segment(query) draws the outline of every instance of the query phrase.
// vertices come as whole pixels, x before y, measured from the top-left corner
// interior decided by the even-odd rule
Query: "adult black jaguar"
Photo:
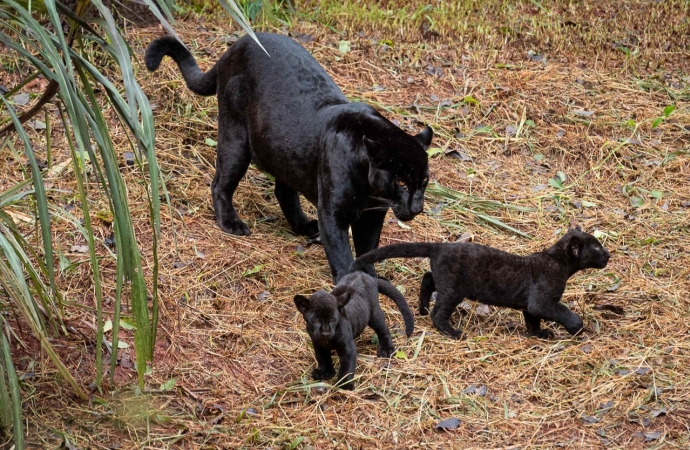
[[[409,221],[423,210],[424,194],[428,181],[428,159],[426,151],[434,134],[429,126],[415,136],[408,135],[367,104],[349,102],[335,83],[308,51],[289,37],[268,33],[256,33],[268,54],[248,36],[241,38],[230,47],[210,70],[202,72],[188,49],[174,37],[166,36],[152,41],[146,51],[145,60],[148,70],[156,71],[165,55],[175,60],[189,88],[198,95],[218,95],[218,138],[216,171],[212,186],[213,203],[218,224],[225,232],[237,235],[250,235],[249,227],[240,218],[232,203],[233,194],[252,160],[259,168],[275,177],[275,195],[294,233],[309,236],[320,234],[335,283],[348,272],[353,259],[347,229],[351,227],[356,255],[362,255],[377,247],[386,213],[390,206],[398,220]],[[308,219],[300,206],[299,192],[318,208],[318,221]],[[371,265],[366,271],[375,274]]]

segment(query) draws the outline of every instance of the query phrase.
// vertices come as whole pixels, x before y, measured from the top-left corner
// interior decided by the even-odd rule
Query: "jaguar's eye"
[[[428,176],[426,177],[422,180],[422,184],[425,185],[429,182],[429,178]]]
[[[399,187],[406,188],[406,184],[403,179],[398,179],[396,182]]]

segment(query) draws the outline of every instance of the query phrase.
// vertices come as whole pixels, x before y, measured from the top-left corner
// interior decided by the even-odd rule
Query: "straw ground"
[[[85,405],[71,395],[29,338],[17,352],[18,369],[22,372],[29,440],[39,448],[66,440],[79,448],[198,448],[417,448],[590,447],[633,448],[690,446],[690,282],[688,216],[690,209],[690,79],[688,2],[583,2],[569,9],[554,3],[518,2],[511,9],[496,0],[469,12],[426,10],[421,2],[409,2],[404,16],[385,2],[357,10],[357,3],[304,5],[288,25],[264,28],[297,36],[350,98],[371,103],[410,133],[429,123],[436,131],[431,160],[432,183],[424,215],[405,225],[388,216],[381,244],[412,241],[453,241],[467,238],[523,255],[549,246],[573,222],[598,235],[613,256],[607,269],[575,275],[563,298],[584,319],[586,331],[575,339],[556,326],[554,341],[527,338],[520,313],[466,302],[454,317],[468,338],[456,342],[438,334],[427,317],[417,317],[415,334],[405,339],[400,314],[389,300],[381,300],[399,352],[389,360],[376,358],[370,329],[358,341],[357,389],[352,393],[332,390],[308,377],[315,363],[303,322],[291,299],[329,286],[330,276],[323,249],[291,234],[274,198],[270,179],[252,167],[235,195],[237,209],[253,231],[250,237],[225,236],[215,224],[210,197],[217,109],[215,98],[196,97],[187,90],[175,65],[168,61],[155,74],[146,73],[141,60],[146,43],[163,32],[157,28],[131,30],[127,35],[140,60],[138,76],[156,107],[157,150],[172,207],[162,226],[161,319],[154,366],[146,377],[148,390],[138,397],[131,349],[122,349],[114,385]],[[60,280],[72,300],[67,309],[70,338],[56,344],[85,387],[93,380],[93,318],[90,276],[85,264],[65,266]],[[174,26],[205,69],[211,66],[235,34],[223,18],[190,14]],[[401,288],[414,308],[422,274],[428,266],[424,260],[392,260],[378,265],[379,273]],[[150,237],[140,174],[122,162],[134,211],[142,210],[136,231],[142,244]],[[83,239],[63,224],[54,234],[67,259],[76,264],[86,257],[68,251]],[[17,158],[3,153],[0,165],[10,178],[22,177]],[[114,292],[113,264],[104,245],[101,252],[111,298]],[[65,161],[61,129],[52,130],[55,164]],[[54,188],[73,190],[72,174],[62,173],[52,178]],[[434,426],[449,417],[461,420],[455,429],[443,432]],[[112,233],[107,216],[101,219],[100,240]],[[55,199],[68,204],[75,195],[58,192]],[[11,73],[1,81],[12,84]]]

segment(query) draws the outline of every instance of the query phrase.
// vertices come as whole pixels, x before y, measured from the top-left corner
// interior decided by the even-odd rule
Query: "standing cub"
[[[475,243],[420,243],[398,244],[382,247],[358,258],[352,266],[353,270],[360,270],[370,264],[394,257],[430,257],[431,271],[424,275],[420,289],[420,314],[427,314],[432,292],[437,291],[437,299],[431,314],[433,324],[439,331],[457,340],[462,333],[451,326],[449,320],[456,307],[466,298],[490,305],[501,306],[522,310],[529,334],[543,338],[551,337],[551,332],[541,328],[541,320],[551,320],[563,325],[570,334],[576,334],[584,327],[581,318],[560,301],[568,279],[578,271],[590,268],[605,268],[611,255],[595,237],[576,227],[569,230],[560,240],[545,250],[523,257]]]
[[[317,380],[326,380],[332,378],[335,373],[331,356],[331,350],[336,350],[340,360],[340,368],[338,372],[338,380],[343,383],[342,388],[350,390],[354,388],[353,378],[356,366],[357,349],[354,340],[368,324],[376,332],[379,341],[377,357],[389,357],[395,349],[379,303],[378,292],[383,293],[395,302],[402,314],[405,322],[406,336],[410,336],[414,329],[414,317],[403,295],[388,280],[376,279],[362,272],[357,272],[344,276],[330,294],[321,289],[308,298],[301,295],[294,296],[295,305],[304,318],[307,326],[307,332],[312,340],[318,367],[312,372],[312,377]]]

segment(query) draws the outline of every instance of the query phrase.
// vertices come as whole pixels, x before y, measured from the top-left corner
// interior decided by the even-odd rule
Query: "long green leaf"
[[[0,358],[0,429],[9,430],[12,424],[13,414],[13,409],[11,406],[11,395],[6,377],[7,370],[5,368],[4,358]],[[3,333],[3,328],[7,327],[3,317],[0,315],[0,333]]]
[[[6,261],[0,261],[0,271],[4,275],[0,281],[10,297],[15,299],[16,306],[21,310],[23,315],[34,329],[42,334],[44,333],[45,327],[44,323],[24,278],[23,266],[17,251],[21,251],[16,244],[10,242],[11,236],[4,233],[0,233],[0,250],[3,251]],[[5,231],[3,226],[0,231]]]
[[[96,347],[96,385],[100,388],[102,380],[102,343],[103,331],[102,308],[102,291],[99,261],[96,255],[93,229],[87,199],[84,178],[78,163],[79,160],[76,151],[74,143],[69,133],[66,133],[67,143],[71,153],[75,176],[77,183],[83,216],[85,232],[85,236],[89,250],[90,263],[94,281],[96,308],[96,324],[97,328]],[[68,121],[60,107],[60,113],[64,128],[68,130]]]
[[[30,162],[33,182],[35,193],[35,199],[37,204],[45,253],[45,260],[48,270],[52,291],[57,293],[57,287],[55,281],[55,275],[51,232],[50,217],[48,210],[47,197],[43,180],[42,175],[35,157],[33,147],[29,138],[22,126],[13,108],[3,96],[0,96],[0,100],[4,103],[15,125],[17,131],[24,144],[25,153]]]
[[[219,0],[219,2],[223,7],[230,15],[254,40],[266,53],[269,57],[270,55],[259,41],[252,29],[251,26],[234,0]]]
[[[110,377],[111,383],[114,382],[114,377],[117,360],[117,355],[119,339],[120,318],[121,306],[121,301],[124,273],[123,262],[123,258],[118,258],[116,264],[116,288],[113,323],[112,336],[112,347],[110,371]],[[116,246],[119,248],[124,245],[119,233],[117,223],[114,223],[114,229],[116,242]]]
[[[159,180],[162,190],[165,194],[169,208],[171,208],[168,194],[163,180],[160,176],[160,171],[155,154],[154,142],[150,140],[146,140],[146,146],[144,150],[146,154],[149,168],[150,185],[149,196],[150,216],[152,219],[154,231],[152,237],[153,260],[152,313],[150,329],[150,352],[149,359],[153,360],[153,351],[156,340],[159,311],[158,284],[159,267],[158,248],[158,244],[160,233],[160,224],[161,220],[160,209]],[[153,114],[148,99],[137,84],[136,88],[137,101],[140,106],[142,121],[142,131],[144,136],[155,136]]]
[[[159,8],[156,3],[151,0],[143,0],[150,10],[159,21],[161,24],[170,35],[177,36],[174,30],[170,25],[166,19],[161,13]],[[163,10],[167,17],[172,18],[172,14],[165,2],[158,3]]]
[[[11,406],[11,395],[7,384],[4,366],[0,361],[0,430],[10,430],[13,420],[13,409]]]
[[[33,320],[41,329],[45,331],[44,315],[50,320],[53,331],[57,331],[58,324],[54,322],[54,318],[59,318],[59,311],[56,307],[55,296],[51,294],[43,282],[42,276],[47,276],[47,268],[41,261],[33,246],[29,244],[16,227],[11,217],[0,211],[0,230],[5,236],[12,248],[12,257],[16,257],[18,262],[14,267],[17,274],[20,266],[27,275],[34,287],[33,293],[40,298],[43,314],[38,313],[40,306],[36,305],[33,296],[26,295],[29,291],[28,286],[25,282],[20,288],[22,294],[19,298],[29,300],[24,310],[24,315],[29,314],[28,320]],[[33,266],[35,260],[38,267]],[[27,288],[23,289],[24,284]]]
[[[9,343],[4,333],[0,331],[0,352],[2,355],[3,364],[7,376],[11,398],[12,408],[11,410],[13,425],[14,448],[20,450],[24,450],[24,435],[22,415],[22,403],[18,380],[12,361]],[[4,383],[4,375],[3,376]]]

